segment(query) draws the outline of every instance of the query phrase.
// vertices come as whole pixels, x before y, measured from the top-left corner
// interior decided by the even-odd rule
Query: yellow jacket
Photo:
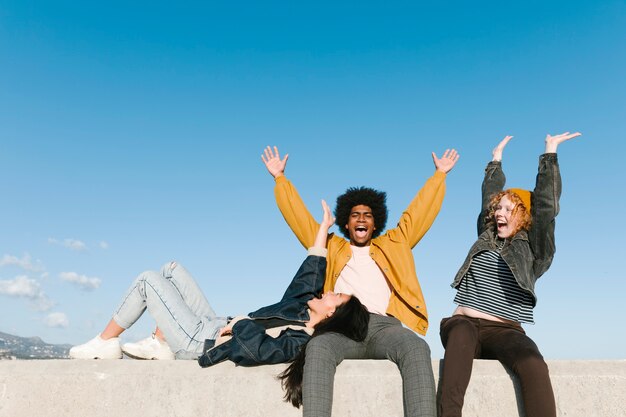
[[[387,314],[397,318],[407,326],[421,335],[425,335],[428,327],[428,315],[423,295],[416,274],[412,249],[430,228],[440,210],[445,193],[445,173],[437,171],[426,182],[403,213],[396,227],[373,239],[370,248],[370,255],[385,275],[392,289]],[[276,178],[275,189],[275,197],[279,208],[289,226],[305,248],[312,247],[319,225],[304,204],[293,184],[284,175]],[[352,255],[349,241],[330,233],[327,245],[328,250],[327,261],[328,261],[324,291],[333,290],[340,273]]]

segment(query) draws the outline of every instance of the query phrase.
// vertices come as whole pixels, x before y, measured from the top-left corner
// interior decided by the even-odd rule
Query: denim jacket
[[[512,272],[519,286],[532,294],[535,306],[537,299],[534,289],[537,279],[548,270],[551,264],[556,250],[554,234],[556,217],[559,212],[559,200],[561,193],[561,179],[556,152],[540,155],[538,172],[535,187],[531,197],[531,211],[532,225],[528,231],[520,231],[510,239],[506,239],[500,254]],[[487,165],[482,186],[482,209],[478,219],[478,239],[471,248],[463,264],[457,274],[451,286],[457,288],[468,270],[474,256],[483,251],[490,250],[497,250],[497,234],[493,228],[488,228],[484,221],[488,213],[489,202],[492,196],[503,190],[505,183],[505,177],[500,161],[492,161]]]
[[[248,314],[250,319],[239,320],[232,328],[232,338],[228,341],[213,348],[215,341],[211,339],[205,340],[204,352],[198,360],[201,367],[208,367],[228,359],[239,365],[248,366],[282,363],[287,362],[294,358],[301,348],[310,338],[309,334],[304,330],[304,325],[310,319],[307,302],[318,295],[322,291],[326,269],[326,257],[309,255],[304,261],[279,302],[259,309]],[[266,333],[266,329],[294,324],[303,330],[288,328],[282,331],[278,337],[272,337]]]

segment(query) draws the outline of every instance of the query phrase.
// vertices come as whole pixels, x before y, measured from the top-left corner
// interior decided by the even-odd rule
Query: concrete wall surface
[[[243,368],[228,362],[204,370],[193,361],[149,361],[115,360],[84,361],[52,360],[48,361],[0,361],[0,417],[97,417],[101,416],[140,417],[174,417],[201,416],[234,417],[300,416],[302,412],[281,401],[282,390],[275,376],[284,369],[284,365]],[[570,417],[626,417],[626,360],[618,361],[548,361],[557,403],[558,415]],[[333,410],[334,417],[402,417],[401,377],[394,364],[387,361],[363,360],[346,360],[337,369]],[[511,417],[524,416],[516,399],[517,383],[497,361],[476,361],[464,408],[464,417]],[[439,372],[440,361],[432,361],[436,379]]]

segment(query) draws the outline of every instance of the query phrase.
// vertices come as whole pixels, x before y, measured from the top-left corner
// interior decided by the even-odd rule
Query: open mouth
[[[511,227],[509,223],[505,220],[501,220],[496,222],[497,230],[498,235],[501,237],[507,236],[510,232],[511,231],[510,227]]]
[[[359,226],[355,227],[355,235],[358,237],[366,237],[368,232],[368,229],[364,226]]]

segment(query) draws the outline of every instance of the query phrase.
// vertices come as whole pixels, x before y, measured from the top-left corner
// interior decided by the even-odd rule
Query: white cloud
[[[57,239],[53,238],[48,238],[48,243],[55,245],[59,245],[76,251],[82,251],[87,249],[87,245],[83,242],[79,240],[71,238],[67,238],[61,241]]]
[[[30,255],[27,253],[22,256],[22,258],[18,258],[17,256],[6,254],[0,259],[0,267],[5,266],[17,266],[27,271],[31,271],[36,272],[43,271],[43,268],[39,260],[33,262]]]
[[[99,241],[99,245],[101,249],[105,250],[109,248],[109,244],[105,241],[101,241],[100,243]]]
[[[59,277],[64,281],[66,281],[76,285],[81,289],[86,290],[91,290],[95,289],[99,287],[101,283],[100,279],[96,277],[88,277],[84,275],[80,275],[75,272],[60,272]]]
[[[43,320],[44,324],[49,327],[56,328],[67,328],[69,325],[69,321],[65,313],[58,312],[54,312],[47,315]]]
[[[10,297],[23,298],[30,300],[35,309],[41,311],[46,311],[53,307],[56,304],[46,296],[37,281],[26,276],[18,276],[12,280],[0,280],[0,294],[5,295]]]
[[[38,282],[25,276],[19,276],[12,280],[0,280],[0,294],[2,294],[14,297],[21,297],[31,299],[35,299],[43,295],[43,293]]]

